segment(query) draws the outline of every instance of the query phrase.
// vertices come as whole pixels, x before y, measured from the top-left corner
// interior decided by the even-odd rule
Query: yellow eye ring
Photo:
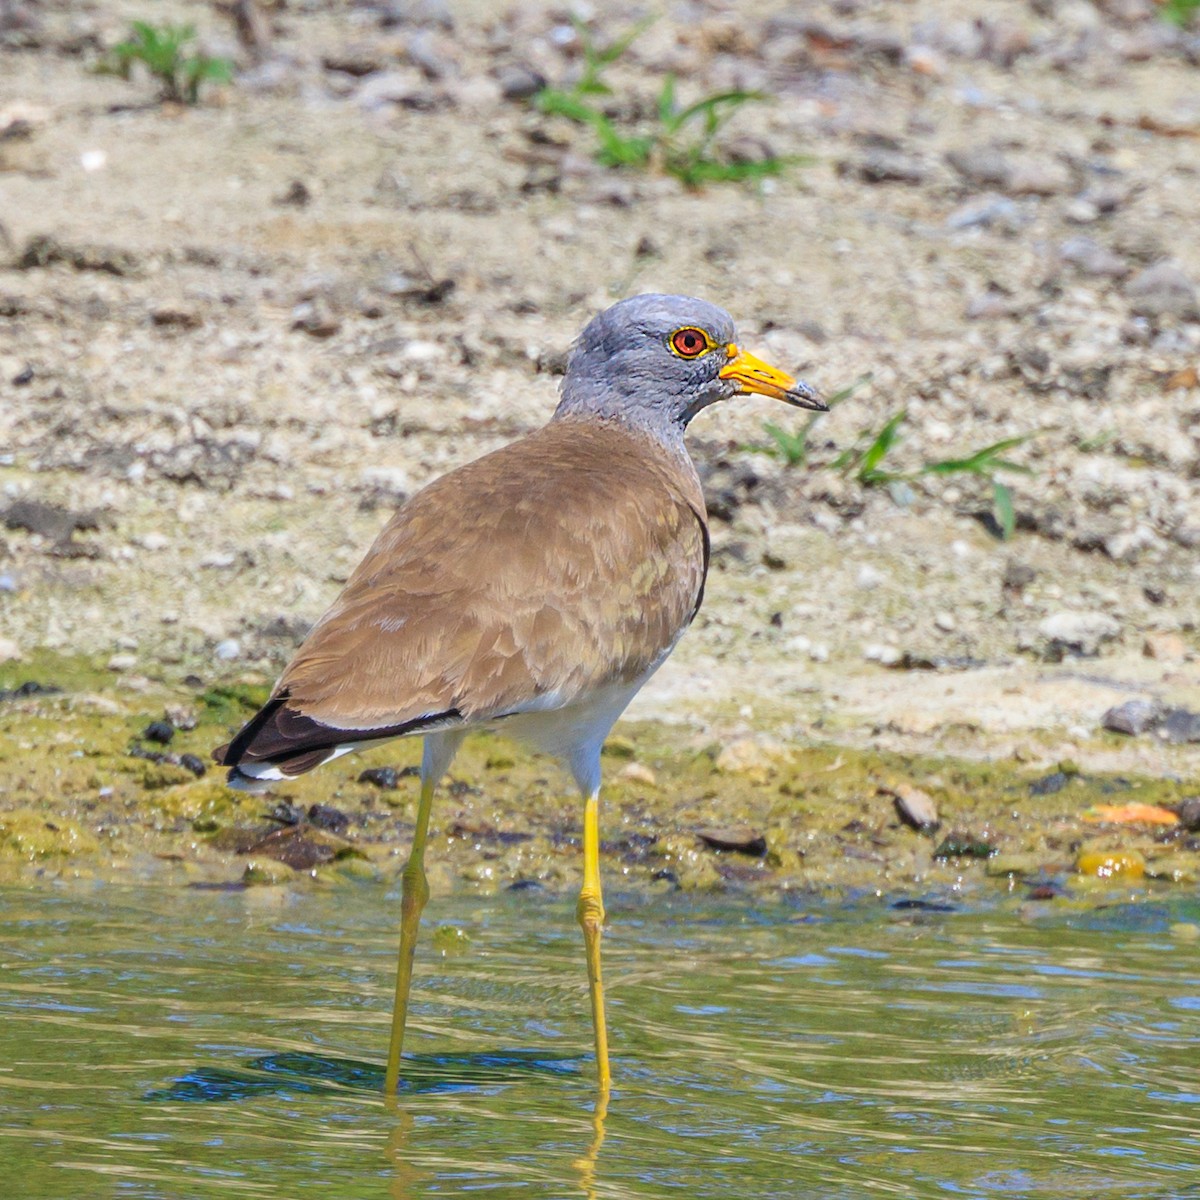
[[[668,340],[668,346],[676,356],[686,359],[695,359],[715,348],[715,343],[705,330],[695,327],[682,327],[671,334]]]

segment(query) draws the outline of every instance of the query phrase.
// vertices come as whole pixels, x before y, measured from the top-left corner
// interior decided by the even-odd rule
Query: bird
[[[398,1088],[419,923],[429,895],[424,858],[434,791],[469,731],[490,728],[563,760],[583,799],[583,877],[575,912],[584,936],[598,1089],[607,1098],[611,1083],[600,949],[604,912],[599,863],[600,748],[619,715],[669,655],[702,606],[710,545],[705,500],[684,436],[692,418],[716,403],[755,393],[815,412],[828,410],[817,390],[741,348],[730,314],[705,300],[677,295],[643,294],[620,300],[591,319],[569,351],[558,405],[546,425],[431,482],[396,510],[326,613],[313,626],[260,709],[215,755],[233,788],[261,792],[348,752],[407,735],[424,738],[415,829],[401,880],[400,945],[385,1084],[388,1095]]]

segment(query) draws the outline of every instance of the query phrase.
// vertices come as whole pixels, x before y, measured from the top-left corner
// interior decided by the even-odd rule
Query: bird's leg
[[[401,1054],[406,1022],[414,956],[421,914],[429,897],[429,888],[424,869],[423,860],[432,800],[436,777],[422,778],[417,818],[409,857],[402,874],[401,931],[394,1008],[385,1080],[385,1094],[394,1095],[398,1085]]]
[[[598,797],[594,791],[586,800],[584,819],[584,877],[577,907],[577,917],[584,934],[596,1051],[599,1091],[606,1097],[611,1085],[601,967],[600,944],[604,915],[599,867]]]

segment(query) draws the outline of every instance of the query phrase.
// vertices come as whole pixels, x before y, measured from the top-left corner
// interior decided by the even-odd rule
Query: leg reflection
[[[599,1153],[605,1138],[605,1125],[609,1100],[608,1090],[602,1090],[597,1096],[592,1121],[592,1137],[585,1153],[575,1161],[574,1165],[579,1174],[581,1193],[589,1200],[596,1200],[596,1171]]]

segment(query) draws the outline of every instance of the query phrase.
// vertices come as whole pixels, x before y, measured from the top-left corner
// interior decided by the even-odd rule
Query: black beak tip
[[[786,393],[786,399],[795,406],[817,412],[830,412],[829,406],[818,391],[806,384],[801,383]]]

